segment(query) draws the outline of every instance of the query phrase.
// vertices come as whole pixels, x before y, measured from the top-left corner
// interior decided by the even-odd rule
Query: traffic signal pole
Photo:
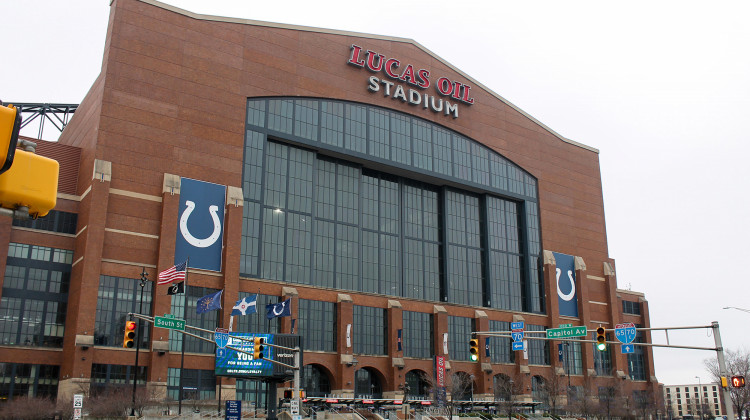
[[[720,374],[720,378],[728,378],[728,372],[724,355],[724,351],[721,340],[719,325],[717,321],[713,321],[712,326],[715,342]],[[724,386],[726,379],[721,382],[726,409],[728,419],[735,419],[733,403],[729,386],[725,387]]]

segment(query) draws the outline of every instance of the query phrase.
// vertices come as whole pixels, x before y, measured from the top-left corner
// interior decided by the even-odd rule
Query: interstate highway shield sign
[[[634,323],[624,323],[622,324],[617,324],[615,328],[615,336],[617,340],[624,344],[628,344],[633,342],[636,336],[636,329]]]

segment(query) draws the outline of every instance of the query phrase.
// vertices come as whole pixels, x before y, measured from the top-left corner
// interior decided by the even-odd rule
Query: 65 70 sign
[[[416,68],[411,64],[404,64],[399,60],[371,50],[366,51],[360,46],[352,45],[348,64],[361,68],[367,68],[370,72],[386,76],[383,78],[373,75],[369,77],[367,89],[372,93],[382,91],[384,95],[414,106],[421,106],[425,109],[430,109],[434,112],[458,117],[458,105],[449,101],[451,99],[471,106],[474,102],[474,98],[470,96],[471,86],[444,76],[436,79],[434,83],[435,91],[438,96],[425,92],[429,87],[433,86],[430,71],[426,69]],[[403,82],[410,86],[405,87],[398,82]]]

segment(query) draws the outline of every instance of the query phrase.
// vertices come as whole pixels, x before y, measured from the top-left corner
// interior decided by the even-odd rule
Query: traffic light
[[[745,380],[744,376],[740,375],[736,375],[731,377],[731,383],[732,387],[737,388],[741,388],[745,387]]]
[[[721,386],[724,388],[728,387],[727,378],[723,376],[721,378]]]
[[[13,162],[17,144],[22,119],[19,110],[11,104],[4,107],[0,101],[0,174],[8,170],[11,166]]]
[[[470,357],[471,361],[477,361],[479,357],[479,340],[476,338],[472,338],[469,340],[470,352]]]
[[[15,151],[15,155],[12,167],[0,175],[0,206],[14,211],[24,207],[28,209],[28,215],[33,218],[42,217],[55,207],[57,195],[59,171],[59,163],[52,159],[19,149]]]
[[[254,359],[258,360],[262,360],[266,357],[263,353],[265,349],[264,342],[265,344],[265,339],[261,337],[254,337],[253,342],[254,346],[253,347],[253,355]]]
[[[130,348],[134,347],[135,343],[136,329],[136,321],[126,321],[125,325],[123,343],[123,348]]]
[[[598,327],[596,331],[597,335],[596,342],[597,340],[597,344],[596,346],[598,351],[605,351],[606,349],[606,341],[605,330],[602,326]]]

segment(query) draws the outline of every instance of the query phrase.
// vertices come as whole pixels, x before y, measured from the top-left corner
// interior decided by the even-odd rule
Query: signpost
[[[569,326],[571,327],[566,327],[547,329],[546,332],[546,338],[551,339],[562,338],[579,337],[587,335],[587,327],[583,326]]]
[[[228,329],[220,328],[216,328],[214,334],[214,340],[218,348],[224,349],[227,345],[229,341],[229,336]]]
[[[76,419],[80,419],[82,416],[82,410],[83,394],[74,394],[73,399],[74,417],[72,418]]]
[[[165,315],[164,317],[154,317],[154,327],[169,329],[184,331],[185,329],[185,320],[181,319],[173,318],[175,317]]]
[[[623,344],[625,345],[621,345],[621,350],[623,354],[635,353],[634,352],[634,348],[636,347],[630,344]]]
[[[241,420],[241,400],[227,400],[226,403],[225,410],[226,420]]]
[[[525,345],[523,341],[524,335],[524,322],[511,322],[511,336],[513,341],[512,346],[512,350],[515,351],[521,350],[525,350]]]

